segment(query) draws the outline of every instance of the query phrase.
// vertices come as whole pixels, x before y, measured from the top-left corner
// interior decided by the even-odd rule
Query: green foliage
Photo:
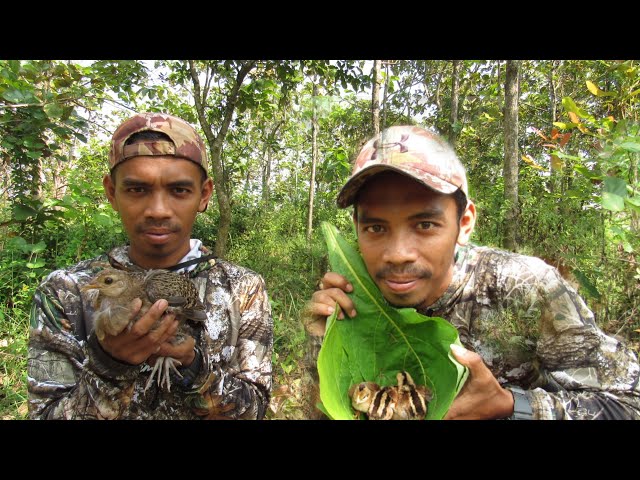
[[[24,284],[20,292],[16,290],[12,308],[0,303],[0,420],[23,419],[27,417],[26,389],[27,379],[26,373],[28,329],[28,304],[32,291]]]
[[[327,329],[318,360],[318,370],[320,378],[320,393],[324,409],[332,419],[354,419],[354,414],[348,394],[349,386],[364,381],[371,381],[384,386],[396,384],[396,374],[400,371],[408,371],[418,385],[426,385],[434,393],[427,412],[427,419],[441,419],[446,413],[451,403],[463,385],[468,373],[467,369],[458,363],[450,352],[450,344],[455,343],[460,345],[457,330],[448,322],[440,318],[424,317],[411,308],[397,309],[389,306],[368,273],[362,259],[356,250],[342,238],[335,227],[325,222],[322,227],[326,239],[332,271],[342,274],[355,287],[351,294],[358,316],[352,320],[337,321],[337,309],[327,322]]]

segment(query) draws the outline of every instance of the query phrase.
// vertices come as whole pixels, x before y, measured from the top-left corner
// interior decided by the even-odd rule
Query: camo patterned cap
[[[119,126],[113,134],[109,156],[109,165],[111,170],[120,163],[130,158],[145,155],[171,155],[189,160],[201,166],[207,173],[208,159],[205,146],[200,136],[193,127],[183,120],[171,115],[159,113],[139,113],[125,121]],[[143,131],[157,131],[168,135],[172,142],[164,141],[146,141],[129,145],[124,145],[131,135]]]
[[[351,176],[338,194],[337,203],[341,209],[353,204],[358,191],[368,178],[382,171],[389,170],[399,172],[416,180],[424,185],[444,194],[451,194],[460,188],[468,197],[468,186],[464,167],[451,147],[446,141],[434,133],[417,126],[393,126],[382,131],[379,137],[372,138],[362,148],[355,162]]]

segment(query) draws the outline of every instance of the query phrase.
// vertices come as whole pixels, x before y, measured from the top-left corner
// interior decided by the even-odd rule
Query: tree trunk
[[[200,83],[194,61],[190,60],[188,62],[194,89],[194,99],[199,121],[209,146],[211,167],[213,171],[213,179],[220,217],[214,254],[222,258],[226,255],[227,245],[231,222],[231,206],[224,175],[224,170],[221,155],[222,148],[236,105],[240,88],[247,74],[254,68],[256,61],[247,61],[241,64],[224,106],[224,116],[217,136],[213,134],[211,125],[205,113],[206,96],[208,92],[201,90]]]
[[[518,83],[519,67],[519,61],[509,60],[506,65],[505,92],[504,130],[505,144],[505,154],[503,174],[504,180],[504,197],[507,207],[503,232],[503,244],[506,249],[513,251],[517,250],[517,241],[516,237],[518,213],[518,95],[519,87]]]
[[[307,221],[306,238],[308,243],[311,241],[313,217],[313,211],[315,191],[315,182],[317,158],[318,154],[317,139],[318,124],[316,103],[318,95],[318,90],[317,83],[314,83],[313,90],[313,97],[314,101],[313,105],[312,124],[312,151],[311,174],[309,188],[308,217]]]
[[[550,117],[551,123],[555,122],[557,113],[556,110],[556,94],[555,83],[554,78],[557,67],[556,61],[552,59],[551,63],[551,67],[548,73],[548,77],[550,97]]]
[[[268,204],[270,196],[270,191],[269,187],[271,171],[271,167],[273,156],[273,151],[271,146],[279,128],[285,123],[284,117],[282,120],[278,121],[271,131],[268,132],[264,144],[263,154],[264,162],[262,169],[262,201],[266,204]]]
[[[271,148],[266,147],[266,155],[265,162],[262,169],[262,201],[266,204],[268,204],[270,195],[269,189],[269,185],[271,169],[272,153]]]
[[[443,69],[439,68],[437,73],[436,82],[436,88],[434,96],[438,114],[440,114],[440,113],[442,109],[440,93],[441,87],[441,83],[443,73]],[[425,80],[425,84],[427,83]]]
[[[386,128],[387,104],[388,94],[388,88],[390,73],[389,71],[391,62],[387,61],[385,64],[385,80],[383,97],[382,106],[382,114],[381,129]]]
[[[455,148],[457,137],[456,124],[458,120],[459,89],[459,74],[460,60],[454,60],[452,68],[452,80],[451,101],[451,105],[449,135],[449,143]]]
[[[380,130],[380,101],[379,97],[380,85],[380,78],[381,60],[374,60],[373,74],[372,97],[372,120],[374,135],[378,137]]]
[[[550,109],[550,121],[551,125],[556,121],[556,117],[557,113],[556,108],[556,91],[554,79],[556,68],[556,61],[552,59],[551,63],[551,67],[548,73],[549,95]],[[548,187],[551,194],[555,191],[555,179],[556,175],[551,161],[550,160],[549,169],[549,178]]]

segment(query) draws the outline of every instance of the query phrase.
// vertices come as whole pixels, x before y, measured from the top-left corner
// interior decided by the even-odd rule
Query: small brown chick
[[[423,385],[417,387],[412,378],[408,372],[402,371],[396,375],[398,386],[398,398],[395,410],[392,419],[397,420],[415,420],[424,419],[427,413],[427,404],[432,398],[432,391]]]
[[[373,382],[363,382],[350,386],[349,395],[352,400],[352,406],[355,410],[366,413],[370,420],[411,420],[424,419],[427,412],[427,404],[432,398],[431,391],[425,386],[416,386],[412,378],[408,372],[404,371],[396,375],[398,385],[382,387]]]
[[[185,340],[185,334],[182,330],[185,320],[200,322],[206,319],[205,307],[199,299],[197,290],[191,281],[179,274],[164,270],[151,270],[147,272],[132,272],[110,268],[99,272],[89,283],[82,287],[81,291],[86,292],[95,309],[94,322],[94,332],[101,341],[107,334],[116,336],[126,328],[131,328],[137,317],[131,319],[131,303],[137,297],[143,301],[138,317],[143,314],[158,300],[164,298],[170,303],[165,313],[174,313],[179,323],[178,330],[172,342],[175,346]],[[170,370],[181,376],[176,367],[181,362],[170,357],[159,357],[154,365],[151,375],[145,387],[145,392],[152,383],[156,372],[158,385],[164,385],[170,392]]]
[[[352,406],[355,410],[365,412],[370,420],[389,420],[393,415],[398,397],[396,387],[381,387],[373,382],[363,382],[351,386],[349,393],[352,399]]]

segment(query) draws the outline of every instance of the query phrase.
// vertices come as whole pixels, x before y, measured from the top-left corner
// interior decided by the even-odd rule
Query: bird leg
[[[170,375],[172,370],[181,378],[184,376],[177,370],[177,366],[182,365],[182,362],[171,357],[158,357],[156,360],[149,378],[145,386],[144,393],[148,389],[153,382],[155,376],[157,373],[157,384],[161,387],[165,387],[170,393]]]

